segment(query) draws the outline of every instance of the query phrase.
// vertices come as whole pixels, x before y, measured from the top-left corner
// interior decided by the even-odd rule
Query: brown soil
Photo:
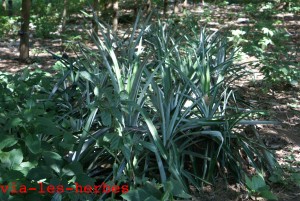
[[[56,42],[52,40],[46,40],[36,39],[38,40],[31,39],[32,44],[31,45],[30,54],[30,58],[27,63],[20,63],[18,57],[19,59],[19,55],[18,48],[19,44],[18,40],[0,40],[0,71],[17,72],[24,68],[28,67],[34,69],[40,68],[41,69],[48,69],[55,64],[56,60],[48,53],[44,50],[50,50],[55,52],[59,52],[60,48],[60,41]]]

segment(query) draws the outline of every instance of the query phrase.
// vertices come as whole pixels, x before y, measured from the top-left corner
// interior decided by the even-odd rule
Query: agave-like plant
[[[211,183],[219,172],[224,175],[228,171],[236,176],[236,180],[242,180],[245,170],[241,167],[245,161],[257,169],[267,169],[271,171],[275,161],[271,154],[267,151],[263,145],[232,130],[238,124],[254,123],[247,118],[251,112],[246,112],[239,107],[230,86],[233,81],[240,78],[245,72],[241,66],[234,64],[234,49],[230,49],[224,37],[217,32],[211,33],[199,28],[197,32],[186,28],[186,34],[182,34],[182,30],[171,28],[168,23],[160,21],[154,23],[150,22],[150,16],[142,22],[139,15],[132,29],[121,36],[111,31],[111,27],[98,23],[101,35],[90,33],[98,50],[92,50],[80,44],[73,46],[78,55],[74,62],[63,60],[67,68],[62,77],[52,91],[49,98],[59,97],[56,94],[61,94],[62,100],[58,105],[64,113],[61,118],[61,122],[69,122],[70,126],[77,138],[76,147],[72,150],[69,160],[82,163],[88,175],[102,181],[110,181],[115,183],[128,182],[133,189],[144,185],[150,180],[155,179],[164,184],[164,191],[169,193],[161,196],[166,200],[169,196],[190,197],[181,192],[176,192],[174,186],[170,189],[170,182],[182,188],[184,192],[188,193],[190,184],[199,189],[205,183]],[[266,157],[269,164],[263,162]]]

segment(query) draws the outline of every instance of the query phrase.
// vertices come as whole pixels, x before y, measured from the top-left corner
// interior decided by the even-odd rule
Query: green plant
[[[0,131],[1,139],[5,139],[0,144],[1,163],[0,170],[8,176],[1,176],[1,182],[11,182],[15,179],[34,186],[41,180],[46,184],[57,184],[73,186],[75,182],[91,185],[104,182],[119,185],[127,183],[131,191],[123,195],[123,199],[132,200],[132,196],[145,196],[152,194],[155,199],[168,200],[180,198],[189,199],[190,184],[200,190],[203,184],[211,184],[219,173],[226,178],[227,171],[238,181],[243,181],[246,170],[240,167],[246,163],[257,169],[272,172],[277,167],[272,154],[268,152],[262,144],[232,129],[239,124],[256,124],[251,119],[254,111],[245,112],[239,105],[230,86],[232,82],[242,77],[245,73],[243,66],[234,64],[235,50],[219,32],[208,32],[200,28],[192,19],[174,24],[159,20],[155,23],[150,22],[151,16],[142,21],[139,15],[131,30],[122,36],[112,32],[109,26],[98,23],[101,36],[91,33],[98,50],[92,50],[80,43],[74,44],[73,49],[77,56],[74,60],[52,54],[59,60],[54,66],[59,72],[53,75],[40,71],[30,72],[28,69],[17,75],[1,74],[1,125],[5,128]],[[119,199],[113,194],[93,195],[67,192],[63,194],[43,195],[41,199],[72,200]],[[30,194],[29,199],[36,200],[36,195]],[[3,194],[3,200],[12,196],[8,194]],[[17,195],[19,199],[26,198],[22,195]]]
[[[75,62],[70,63],[62,57],[61,61],[66,67],[61,78],[50,95],[51,98],[58,98],[61,102],[58,106],[63,111],[62,122],[70,122],[72,133],[80,133],[71,160],[90,165],[84,167],[88,174],[100,180],[108,180],[114,183],[129,183],[132,194],[141,193],[148,180],[156,179],[162,184],[163,193],[168,191],[168,182],[176,180],[176,186],[180,186],[184,192],[189,193],[189,184],[199,189],[205,183],[212,183],[219,170],[223,175],[226,168],[238,180],[243,180],[243,174],[242,164],[246,162],[241,152],[246,154],[252,165],[258,170],[264,169],[270,172],[277,167],[274,158],[262,145],[232,130],[243,119],[243,123],[253,123],[249,120],[251,112],[247,113],[243,109],[238,107],[232,91],[228,89],[231,82],[243,76],[243,67],[233,63],[235,50],[228,45],[225,38],[218,33],[208,33],[193,23],[177,24],[160,21],[151,24],[148,17],[144,23],[139,23],[139,16],[130,32],[121,37],[111,32],[110,28],[99,23],[101,33],[101,37],[92,34],[94,41],[98,48],[97,53],[81,44],[77,44],[73,47],[78,56]],[[105,163],[109,168],[103,168],[101,176],[94,172],[99,168],[98,163]],[[185,32],[179,31],[178,26],[184,28]]]
[[[285,30],[276,27],[271,21],[260,20],[252,27],[245,27],[241,30],[235,30],[231,31],[233,36],[228,37],[231,42],[236,46],[243,46],[239,50],[238,54],[255,56],[258,60],[253,64],[255,65],[260,64],[259,67],[264,76],[264,80],[266,81],[266,86],[282,84],[288,84],[295,85],[295,84],[299,78],[300,72],[297,68],[295,64],[296,58],[297,47],[293,45],[288,45],[288,41],[291,39]]]
[[[56,110],[56,105],[55,101],[49,101],[48,96],[54,84],[54,76],[49,73],[38,70],[31,72],[27,69],[17,74],[0,73],[0,89],[1,93],[0,122],[1,129],[0,134],[1,138],[0,149],[0,172],[0,184],[15,185],[17,190],[22,186],[37,188],[39,187],[38,182],[43,182],[46,188],[49,184],[56,185],[73,186],[75,181],[83,185],[87,184],[91,184],[95,181],[88,177],[83,171],[83,165],[75,162],[69,161],[67,157],[68,152],[73,150],[75,140],[77,139],[67,130],[68,122],[60,122],[62,114],[60,109]],[[28,192],[28,189],[26,194],[12,194],[8,191],[0,194],[1,200],[49,200],[58,196],[51,194],[39,194],[35,192]],[[90,196],[66,192],[64,197],[72,200]]]
[[[38,38],[39,37],[43,38],[47,38],[51,37],[58,28],[59,20],[59,16],[58,14],[49,16],[51,15],[50,14],[46,16],[33,16],[33,22],[35,26],[35,32]]]
[[[53,114],[46,111],[50,109],[52,104],[43,103],[43,99],[47,97],[47,96],[44,92],[50,88],[49,75],[40,71],[31,73],[29,70],[25,70],[20,74],[13,75],[8,73],[1,73],[0,75],[1,107],[0,113],[1,117],[1,130],[0,134],[2,139],[0,147],[1,163],[0,168],[1,172],[0,179],[2,184],[16,182],[19,187],[20,184],[27,185],[32,185],[33,178],[29,179],[33,169],[34,169],[38,166],[39,160],[38,153],[42,154],[41,144],[46,142],[43,139],[45,139],[54,133],[60,134],[59,133],[53,120]],[[8,193],[1,193],[1,199],[6,200],[13,197]],[[28,199],[33,198],[28,194]]]
[[[262,174],[260,173],[258,173],[258,174],[254,176],[250,179],[250,178],[246,176],[245,181],[246,186],[250,195],[255,197],[255,200],[257,200],[257,197],[261,197],[265,198],[269,200],[278,200],[278,199],[270,190],[270,188],[266,183]]]
[[[123,198],[128,201],[143,200],[155,201],[164,200],[175,200],[175,197],[181,197],[187,199],[191,198],[191,196],[187,195],[183,190],[178,182],[174,180],[170,181],[168,181],[165,185],[164,191],[162,193],[161,187],[162,189],[162,185],[156,184],[153,182],[145,182],[144,186],[141,187],[130,191],[126,194],[122,195],[122,199]]]
[[[19,17],[12,17],[4,16],[0,16],[0,24],[1,22],[0,32],[1,36],[16,35],[17,35],[18,31],[19,31],[19,27],[18,20],[21,18]]]

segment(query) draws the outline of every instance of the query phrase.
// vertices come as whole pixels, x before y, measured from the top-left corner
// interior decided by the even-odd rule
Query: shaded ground
[[[56,52],[60,50],[59,45],[60,47],[60,42],[58,41],[56,42],[52,40],[39,40],[41,39],[33,41],[31,47],[30,52],[30,59],[27,64],[21,63],[19,63],[18,58],[19,54],[18,50],[19,42],[15,40],[6,41],[2,40],[0,42],[0,71],[4,71],[15,72],[26,67],[29,67],[34,69],[39,68],[44,69],[48,69],[55,64],[56,60],[48,53],[44,50],[47,49],[51,50],[55,52]]]
[[[237,84],[238,91],[242,98],[250,102],[252,107],[266,110],[270,112],[270,119],[277,120],[280,124],[272,125],[258,125],[257,130],[266,146],[275,152],[279,162],[287,172],[300,172],[300,86],[294,86],[288,85],[267,87],[262,81],[262,75],[254,68],[254,74],[249,76],[248,79]],[[8,71],[15,72],[25,67],[47,69],[53,65],[56,61],[51,55],[44,51],[45,48],[55,52],[60,52],[61,41],[57,40],[42,40],[32,39],[31,58],[30,64],[20,64],[18,61],[18,43],[14,40],[0,40],[0,71]],[[229,185],[221,182],[214,188],[207,187],[200,198],[195,198],[194,200],[208,201],[209,200],[251,200],[244,189],[238,185]],[[235,6],[227,7],[222,10],[216,10],[216,19],[207,23],[213,28],[224,27],[234,27],[243,26],[243,23],[248,22],[247,16],[236,14],[240,7]],[[276,16],[284,21],[283,25],[287,32],[291,34],[291,39],[290,44],[300,46],[300,25],[299,16],[287,14],[286,15]],[[300,199],[300,188],[289,184],[283,185],[272,186],[272,189],[276,194],[280,200],[292,201]],[[205,11],[200,9],[195,9],[195,13],[203,15]],[[217,23],[218,19],[223,19],[221,24]],[[253,80],[255,78],[255,82],[248,80]],[[299,58],[296,62],[300,62]],[[249,60],[254,59],[249,57]]]

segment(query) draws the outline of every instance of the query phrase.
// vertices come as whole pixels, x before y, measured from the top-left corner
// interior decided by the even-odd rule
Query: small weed
[[[246,186],[248,190],[248,192],[250,196],[255,198],[256,201],[258,197],[260,197],[265,198],[269,200],[278,200],[278,199],[271,191],[269,186],[267,185],[263,176],[261,173],[258,173],[258,174],[254,176],[250,179],[250,178],[246,176],[245,181],[246,179]]]

